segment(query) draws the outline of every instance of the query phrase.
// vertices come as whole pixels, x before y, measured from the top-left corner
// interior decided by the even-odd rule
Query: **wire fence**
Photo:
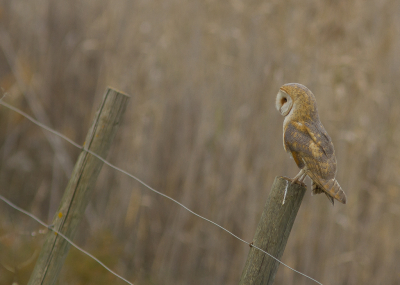
[[[36,125],[61,138],[76,147],[94,156],[110,167],[132,178],[150,190],[174,202],[192,214],[216,226],[234,237],[240,241],[262,252],[275,260],[284,266],[297,273],[313,281],[318,284],[322,285],[322,283],[307,275],[289,266],[267,252],[250,242],[246,241],[220,225],[198,214],[173,198],[153,188],[132,174],[112,164],[95,153],[89,150],[60,133],[43,124],[19,109],[3,101],[7,94],[5,92],[0,99],[0,105],[1,105],[21,115]],[[30,217],[42,225],[65,239],[69,243],[78,250],[91,258],[111,273],[127,283],[133,285],[131,282],[114,272],[98,259],[91,254],[81,248],[61,233],[45,223],[34,215],[19,207],[1,195],[0,194],[0,199],[8,205],[18,211]]]

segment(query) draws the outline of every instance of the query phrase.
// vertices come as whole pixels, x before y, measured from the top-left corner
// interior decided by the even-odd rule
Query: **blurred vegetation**
[[[0,0],[0,85],[7,93],[6,101],[32,115],[45,117],[53,128],[82,144],[105,87],[110,85],[132,95],[123,124],[119,130],[109,160],[202,215],[220,224],[250,242],[275,175],[295,176],[298,169],[282,148],[282,118],[274,107],[276,91],[283,83],[298,82],[310,88],[316,96],[321,119],[335,145],[338,163],[337,177],[348,198],[348,204],[331,206],[323,195],[305,197],[283,257],[284,262],[326,284],[400,284],[400,175],[400,94],[400,6],[394,0],[316,1],[242,1],[128,0],[100,1]],[[145,189],[129,178],[105,166],[75,241],[119,273],[137,284],[237,284],[250,248],[219,229],[193,216],[175,204]],[[0,193],[47,222],[51,222],[79,151],[63,141],[64,160],[58,159],[41,129],[12,111],[0,106]],[[38,224],[0,202],[0,284],[26,284],[44,237]],[[87,257],[72,248],[60,277],[60,284],[124,284]],[[281,266],[276,277],[276,284],[313,284],[309,280]]]

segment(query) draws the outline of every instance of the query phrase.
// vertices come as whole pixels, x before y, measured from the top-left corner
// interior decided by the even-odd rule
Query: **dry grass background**
[[[284,262],[326,284],[400,284],[400,191],[400,150],[400,7],[395,0],[316,1],[245,1],[129,0],[99,1],[1,0],[0,5],[0,84],[8,93],[7,101],[29,113],[39,105],[53,128],[82,144],[106,85],[110,85],[133,95],[108,160],[136,175],[157,189],[177,199],[198,213],[220,224],[247,240],[251,240],[274,177],[278,175],[293,176],[298,172],[295,164],[284,152],[282,145],[282,118],[274,108],[274,99],[280,85],[289,82],[299,82],[309,87],[316,96],[322,122],[334,141],[338,163],[338,179],[348,196],[348,204],[331,206],[325,196],[305,197],[283,257]],[[104,166],[76,241],[119,273],[138,284],[237,284],[248,252],[248,247],[217,228],[195,217],[171,202],[150,192],[123,175]],[[0,106],[0,193],[50,223],[68,179],[64,170],[69,165],[60,163],[41,129],[11,111]],[[43,234],[31,235],[40,228],[35,222],[0,203],[0,284],[26,284],[34,264],[28,262],[43,242]],[[72,248],[62,272],[60,284],[123,284],[88,258]],[[281,266],[275,284],[313,284],[311,281]],[[79,152],[65,143],[66,158],[73,164]]]

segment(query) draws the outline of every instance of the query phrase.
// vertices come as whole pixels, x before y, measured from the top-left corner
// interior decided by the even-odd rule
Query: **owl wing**
[[[314,143],[316,143],[322,150],[325,154],[328,159],[333,158],[335,157],[334,153],[334,149],[332,141],[330,137],[320,122],[314,123],[315,122],[311,123],[306,123],[304,124],[307,131]],[[335,164],[336,166],[336,162],[335,160]]]
[[[336,162],[333,145],[331,140],[321,123],[317,124],[292,122],[286,125],[284,140],[286,150],[290,152],[299,168],[303,169],[305,165],[307,168],[307,175],[315,182],[320,185],[324,185],[326,181],[335,178],[336,170]]]
[[[319,121],[316,125],[310,125],[306,124],[307,131],[315,144],[319,146],[321,151],[323,151],[324,155],[320,156],[316,163],[308,158],[305,159],[305,163],[312,171],[306,171],[307,175],[311,178],[316,185],[316,187],[313,186],[313,190],[323,190],[333,205],[333,198],[346,205],[347,198],[346,195],[337,181],[335,177],[336,175],[336,159],[332,141],[321,123]],[[314,155],[316,154],[314,150]]]
[[[346,196],[335,178],[336,174],[336,160],[332,141],[320,122],[314,125],[307,123],[292,122],[286,125],[284,136],[285,149],[290,152],[299,168],[306,170],[306,173],[318,187],[319,190],[322,190],[329,196],[336,199],[342,203],[346,204]]]

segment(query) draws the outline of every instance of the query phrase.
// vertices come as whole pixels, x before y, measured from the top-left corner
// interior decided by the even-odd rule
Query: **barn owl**
[[[320,121],[315,98],[312,92],[306,87],[297,83],[290,83],[281,86],[276,98],[276,109],[284,116],[283,131],[284,150],[292,156],[301,171],[292,179],[292,183],[303,182],[306,176],[310,177],[312,181],[312,195],[324,192],[333,205],[335,199],[346,205],[346,196],[335,178],[336,174],[336,160],[334,148],[331,139]]]

